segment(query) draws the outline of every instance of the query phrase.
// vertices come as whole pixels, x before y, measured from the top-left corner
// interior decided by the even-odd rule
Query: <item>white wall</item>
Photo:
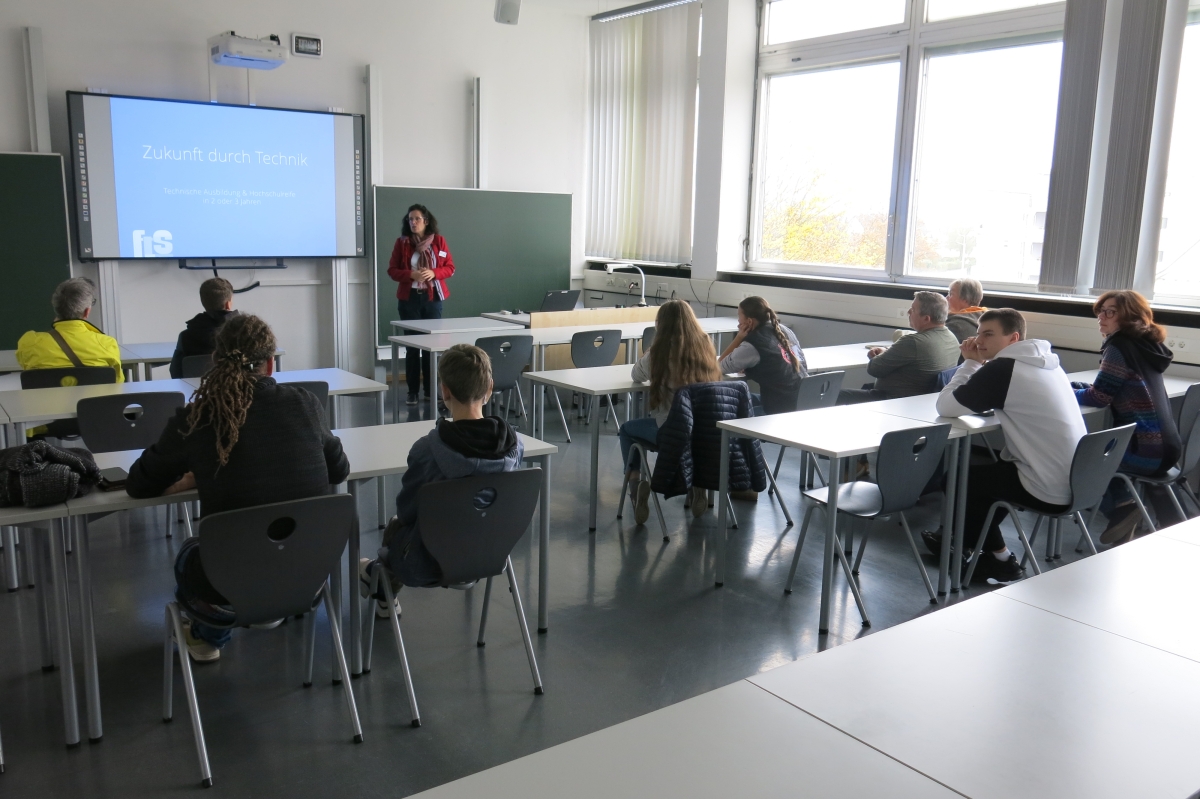
[[[369,63],[382,70],[385,184],[460,188],[470,182],[470,78],[482,75],[488,94],[488,189],[573,193],[573,272],[583,269],[582,195],[585,157],[587,18],[597,4],[568,0],[525,0],[517,27],[492,22],[493,0],[280,0],[181,2],[177,0],[5,0],[0,5],[0,151],[29,150],[21,28],[36,25],[43,33],[54,148],[62,152],[66,138],[65,91],[93,88],[120,94],[208,100],[205,40],[229,28],[243,35],[310,33],[324,38],[325,56],[319,60],[295,58],[277,71],[256,74],[256,99],[259,105],[365,112],[364,67]],[[295,260],[286,271],[227,272],[236,288],[258,279],[265,285],[238,298],[238,306],[266,316],[289,353],[284,366],[295,368],[331,365],[333,357],[330,262]],[[197,286],[210,272],[183,272],[174,265],[121,262],[121,338],[129,342],[173,339],[184,321],[198,310]],[[371,327],[370,267],[352,260],[351,314],[357,368],[365,368],[370,357]],[[245,102],[244,71],[221,68],[220,101]],[[83,266],[77,273],[94,275],[95,269]]]

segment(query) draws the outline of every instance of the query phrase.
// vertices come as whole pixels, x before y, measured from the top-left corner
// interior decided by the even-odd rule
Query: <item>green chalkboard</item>
[[[443,314],[446,318],[470,316],[503,309],[537,310],[547,291],[570,288],[571,224],[571,194],[375,186],[376,289],[378,313],[378,344],[383,346],[394,333],[389,321],[398,319],[395,282],[387,275],[388,262],[409,206],[419,203],[426,206],[436,219],[454,259],[457,274],[447,283],[451,297],[444,303]]]
[[[63,163],[60,154],[0,153],[0,241],[0,341],[0,349],[14,349],[20,336],[28,330],[46,330],[53,319],[50,298],[56,285],[70,276],[70,253]]]

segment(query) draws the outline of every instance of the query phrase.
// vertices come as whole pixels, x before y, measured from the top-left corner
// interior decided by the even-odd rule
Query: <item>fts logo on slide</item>
[[[147,235],[145,230],[132,230],[133,257],[158,257],[170,255],[173,250],[172,233],[168,230],[155,230],[152,235]]]

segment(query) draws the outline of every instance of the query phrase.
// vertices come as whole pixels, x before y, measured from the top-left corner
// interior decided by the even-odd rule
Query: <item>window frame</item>
[[[951,278],[907,274],[912,248],[907,236],[914,223],[913,190],[921,113],[923,109],[926,66],[930,51],[940,55],[957,48],[969,52],[1062,39],[1066,6],[1064,2],[925,23],[926,0],[909,0],[903,24],[770,45],[766,44],[770,13],[769,6],[763,16],[757,71],[757,89],[752,152],[747,271],[782,274],[800,274],[929,286],[949,285]],[[761,228],[763,213],[763,166],[765,127],[770,81],[773,77],[895,60],[900,63],[900,72],[885,265],[883,270],[847,266],[771,261],[761,258]],[[987,290],[1038,293],[1036,284],[985,282]]]

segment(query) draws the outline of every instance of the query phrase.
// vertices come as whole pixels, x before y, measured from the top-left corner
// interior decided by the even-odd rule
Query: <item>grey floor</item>
[[[219,663],[197,668],[197,685],[216,786],[227,797],[404,796],[569,740],[933,611],[897,522],[877,523],[860,577],[874,626],[864,631],[844,580],[836,583],[830,635],[817,635],[822,532],[809,532],[792,596],[782,592],[798,535],[764,494],[757,504],[737,503],[741,527],[730,535],[730,571],[723,589],[713,587],[712,512],[693,524],[679,498],[665,503],[671,543],[664,543],[656,526],[636,527],[630,514],[616,520],[620,460],[612,422],[601,437],[599,530],[587,531],[588,428],[572,421],[575,443],[567,446],[556,421],[546,436],[561,446],[553,477],[549,632],[534,641],[547,693],[535,697],[508,592],[494,592],[487,647],[474,646],[483,591],[403,590],[403,628],[424,725],[410,728],[399,663],[385,625],[379,623],[373,671],[354,682],[366,743],[354,745],[341,694],[330,684],[328,631],[320,617],[315,685],[301,688],[301,626],[293,622],[271,631],[238,630]],[[193,795],[199,778],[181,684],[176,680],[176,722],[160,721],[163,609],[172,592],[171,564],[182,538],[165,539],[159,514],[133,513],[126,535],[112,516],[92,524],[96,617],[106,731],[102,743],[64,748],[57,673],[41,672],[34,590],[0,595],[0,723],[8,772],[0,776],[0,795],[15,797],[109,797]],[[513,555],[531,624],[536,621],[536,546],[527,535]],[[789,453],[781,482],[798,524],[798,455]],[[936,527],[937,507],[933,503],[910,516],[915,530]],[[376,519],[374,489],[361,495],[363,523]],[[372,407],[355,399],[348,410],[354,420],[367,423]],[[1074,530],[1068,530],[1063,562],[1074,560]],[[376,530],[365,535],[364,552],[375,549]]]

